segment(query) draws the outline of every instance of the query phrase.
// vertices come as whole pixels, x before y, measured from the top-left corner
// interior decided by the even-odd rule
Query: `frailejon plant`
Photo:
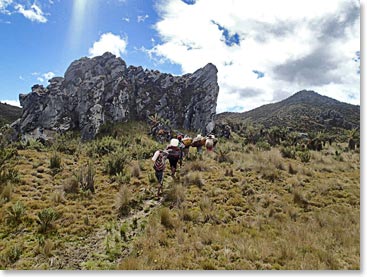
[[[26,211],[25,207],[21,202],[17,201],[16,203],[9,207],[8,206],[7,213],[7,223],[10,224],[19,225],[22,221],[23,216],[25,215],[25,211]]]
[[[53,228],[56,220],[59,219],[60,215],[54,210],[51,208],[47,208],[37,213],[37,217],[36,221],[39,225],[39,230],[41,233],[45,233]]]
[[[53,152],[50,158],[50,169],[57,170],[59,170],[61,167],[61,158],[59,154],[55,151],[56,152]]]

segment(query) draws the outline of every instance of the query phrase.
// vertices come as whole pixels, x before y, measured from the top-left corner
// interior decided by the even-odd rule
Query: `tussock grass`
[[[114,133],[106,134],[99,138],[102,142],[95,141],[83,143],[73,139],[64,148],[44,147],[39,151],[24,147],[2,162],[1,169],[7,179],[0,187],[2,194],[7,183],[12,187],[10,201],[0,201],[0,216],[3,220],[0,226],[0,267],[5,269],[78,269],[216,269],[220,270],[249,269],[360,269],[360,156],[354,151],[345,152],[335,146],[325,148],[320,152],[310,151],[311,157],[309,162],[303,162],[299,156],[294,159],[284,158],[277,146],[268,151],[260,147],[242,144],[243,139],[239,136],[234,140],[220,140],[217,149],[229,150],[224,156],[230,160],[219,162],[217,152],[214,156],[204,152],[201,158],[185,160],[178,179],[174,179],[165,172],[163,200],[153,197],[156,182],[150,159],[156,149],[166,147],[150,140],[141,126],[125,126]],[[92,163],[95,193],[82,190],[77,176],[80,168],[84,169],[84,176],[88,175],[87,168],[91,155],[94,159]],[[18,200],[27,208],[16,224],[6,222],[7,212]],[[42,233],[39,213],[50,208],[59,216]],[[55,149],[62,160],[62,166],[55,173],[49,168],[48,160]],[[118,167],[116,151],[125,154],[120,170],[114,170]],[[133,165],[139,165],[140,174],[133,173]],[[14,170],[16,178],[11,178],[9,170]],[[110,161],[111,171],[106,166]],[[196,149],[190,149],[192,155]]]

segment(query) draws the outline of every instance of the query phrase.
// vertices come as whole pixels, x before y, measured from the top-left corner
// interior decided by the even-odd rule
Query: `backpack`
[[[159,155],[156,160],[153,167],[156,171],[163,171],[165,167],[165,160],[162,154],[163,153],[159,153]]]
[[[179,159],[180,157],[181,151],[179,147],[170,146],[166,149],[169,151],[168,155],[168,159]]]

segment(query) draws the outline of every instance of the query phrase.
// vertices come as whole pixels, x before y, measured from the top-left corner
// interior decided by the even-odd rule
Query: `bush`
[[[52,192],[51,199],[51,200],[58,204],[59,203],[63,203],[65,200],[65,191],[63,190],[58,190],[53,193]]]
[[[310,161],[311,157],[311,155],[309,151],[305,151],[303,152],[298,152],[298,155],[303,163],[308,163]]]
[[[184,176],[183,181],[184,184],[187,185],[196,185],[200,188],[202,188],[204,184],[204,182],[202,178],[201,177],[200,173],[196,172],[192,172]]]
[[[0,199],[1,200],[4,202],[8,202],[12,199],[11,198],[13,190],[13,185],[11,183],[7,183],[4,188],[3,188],[1,192]]]
[[[56,140],[55,145],[55,149],[60,152],[70,155],[74,155],[77,152],[79,145],[80,142],[75,138],[75,134],[71,133],[67,133],[60,135]]]
[[[0,147],[0,168],[5,162],[6,161],[10,159],[18,154],[16,149],[14,148],[10,148]]]
[[[118,212],[118,216],[125,216],[129,215],[131,209],[132,195],[131,191],[129,189],[126,185],[122,185],[117,195],[116,200],[116,207]]]
[[[134,177],[139,178],[141,174],[141,172],[140,165],[138,164],[134,164],[131,168],[131,177]]]
[[[122,143],[112,137],[108,136],[104,136],[106,137],[101,137],[103,138],[94,142],[92,149],[93,147],[93,152],[99,156],[101,156],[109,154],[117,151],[121,144]]]
[[[18,245],[13,245],[9,248],[5,250],[4,254],[2,255],[1,260],[6,264],[12,264],[16,262],[20,257],[23,251],[23,247],[22,246],[17,244]]]
[[[163,226],[168,229],[172,229],[174,227],[173,220],[170,214],[170,212],[168,208],[165,207],[160,210],[160,221]]]
[[[53,152],[53,153],[50,158],[50,169],[56,170],[61,168],[61,159],[60,155],[56,152]]]
[[[217,156],[216,154],[215,160],[219,162],[220,163],[226,162],[231,163],[233,163],[233,161],[229,155],[230,151],[230,149],[218,149]]]
[[[294,148],[295,147],[289,146],[285,147],[282,147],[280,150],[281,153],[284,158],[287,158],[296,159],[296,152]]]
[[[118,152],[114,154],[110,154],[107,161],[105,169],[108,174],[112,176],[117,174],[118,173],[122,173],[126,164],[128,159],[128,155],[123,151],[118,151]]]
[[[75,175],[76,185],[74,180],[70,180],[72,181],[70,188],[77,192],[80,188],[84,191],[88,191],[88,190],[93,193],[95,192],[94,184],[94,180],[95,172],[93,166],[92,161],[88,161],[87,168],[80,167],[79,172]]]
[[[271,147],[269,143],[265,141],[258,141],[256,144],[256,146],[259,150],[263,151],[267,151],[271,150]]]
[[[78,193],[79,191],[79,186],[78,177],[75,175],[70,178],[66,180],[66,182],[63,187],[65,193]]]
[[[22,222],[22,218],[25,214],[25,208],[23,204],[21,202],[17,201],[16,203],[9,207],[8,206],[7,213],[7,223],[9,224],[13,224],[18,225]]]
[[[12,168],[10,169],[0,169],[0,188],[2,183],[3,184],[4,184],[9,181],[11,182],[18,183],[20,179],[19,180],[19,175],[17,170]]]
[[[37,213],[37,222],[40,226],[39,230],[41,233],[45,233],[49,230],[53,228],[55,222],[60,216],[58,213],[51,208],[47,208]]]
[[[177,205],[179,208],[185,199],[185,190],[183,186],[179,184],[176,184],[168,191],[166,200],[172,202],[172,204]]]

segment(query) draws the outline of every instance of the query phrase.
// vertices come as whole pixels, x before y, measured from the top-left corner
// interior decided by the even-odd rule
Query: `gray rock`
[[[16,126],[23,137],[28,133],[33,133],[35,129],[41,127],[48,130],[63,132],[70,130],[80,130],[83,139],[92,139],[99,132],[100,126],[108,122],[121,122],[129,120],[141,120],[146,121],[148,116],[156,113],[163,118],[170,120],[173,128],[182,128],[204,133],[208,133],[213,130],[219,87],[217,83],[217,69],[213,64],[209,64],[191,74],[176,76],[133,66],[127,67],[123,60],[108,52],[100,56],[91,59],[85,57],[71,63],[63,77],[55,77],[50,80],[47,89],[40,85],[35,85],[29,94],[19,96],[20,102],[23,109],[23,114]]]

